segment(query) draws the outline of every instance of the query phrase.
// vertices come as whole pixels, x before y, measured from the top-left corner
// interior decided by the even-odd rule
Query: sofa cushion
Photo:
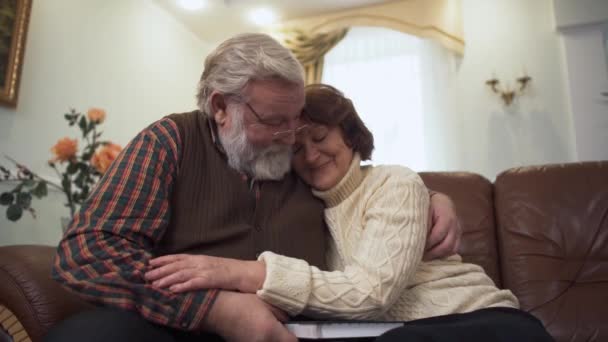
[[[0,305],[4,306],[12,312],[24,327],[33,341],[41,341],[50,327],[59,321],[78,311],[92,307],[77,297],[63,288],[51,278],[51,270],[56,248],[48,246],[6,246],[0,248]]]
[[[608,316],[608,237],[608,161],[579,163],[519,168],[508,170],[497,176],[495,183],[495,202],[503,284],[519,298],[522,309],[529,311],[542,320],[551,334],[559,341],[608,341],[608,327],[605,323]]]
[[[477,174],[462,172],[424,172],[419,174],[428,188],[446,194],[454,201],[457,213],[460,219],[463,230],[463,236],[459,252],[465,262],[469,262],[482,266],[488,275],[493,279],[497,286],[502,286],[498,268],[497,253],[497,247],[493,206],[493,190],[492,185],[488,180]]]

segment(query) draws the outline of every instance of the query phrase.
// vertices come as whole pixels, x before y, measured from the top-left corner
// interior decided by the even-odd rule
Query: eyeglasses
[[[264,126],[270,130],[273,131],[272,135],[274,139],[276,139],[288,136],[292,134],[296,135],[310,125],[307,124],[302,125],[293,129],[283,130],[279,129],[286,124],[284,120],[277,122],[270,122],[262,118],[254,109],[248,102],[244,102],[245,104],[255,116],[260,125]]]

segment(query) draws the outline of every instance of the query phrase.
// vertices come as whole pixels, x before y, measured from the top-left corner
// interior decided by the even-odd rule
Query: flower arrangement
[[[79,154],[79,140],[66,137],[62,138],[50,149],[54,157],[48,161],[48,165],[54,170],[60,181],[59,183],[46,179],[35,173],[29,168],[10,157],[5,156],[17,169],[12,171],[8,168],[0,165],[0,182],[12,182],[18,184],[10,191],[0,194],[0,205],[7,206],[6,217],[12,221],[18,221],[26,210],[35,218],[37,214],[31,205],[33,197],[40,199],[47,195],[49,186],[61,191],[67,196],[65,206],[69,208],[72,217],[79,206],[86,200],[94,186],[120,152],[122,148],[118,145],[108,141],[100,140],[102,133],[97,127],[104,122],[107,113],[101,108],[90,108],[85,115],[72,109],[63,116],[70,126],[76,126],[80,129],[84,146]]]

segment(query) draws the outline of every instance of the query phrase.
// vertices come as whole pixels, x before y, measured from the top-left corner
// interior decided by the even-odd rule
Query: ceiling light
[[[202,9],[205,6],[206,2],[205,0],[177,0],[177,2],[183,9],[194,11]]]
[[[259,9],[252,10],[249,14],[249,19],[257,25],[262,26],[269,25],[273,23],[277,20],[277,16],[275,12],[268,8],[257,8]]]

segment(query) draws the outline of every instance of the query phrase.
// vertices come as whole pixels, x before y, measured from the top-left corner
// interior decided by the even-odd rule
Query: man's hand
[[[462,231],[453,203],[448,196],[440,193],[436,193],[431,196],[430,206],[431,226],[428,236],[423,259],[427,261],[445,257],[457,253],[460,243]]]
[[[237,290],[243,292],[254,293],[262,287],[265,276],[265,263],[256,261],[247,261],[202,255],[175,254],[162,256],[149,261],[150,270],[145,275],[145,279],[152,282],[153,287],[168,288],[173,292],[184,292],[196,290],[213,288],[231,290]]]
[[[287,316],[284,312],[269,305],[264,302],[255,295],[225,291],[221,291],[201,328],[204,331],[216,333],[229,342],[251,341],[288,342],[297,342],[298,340],[293,334],[289,332],[281,322],[287,320]]]

